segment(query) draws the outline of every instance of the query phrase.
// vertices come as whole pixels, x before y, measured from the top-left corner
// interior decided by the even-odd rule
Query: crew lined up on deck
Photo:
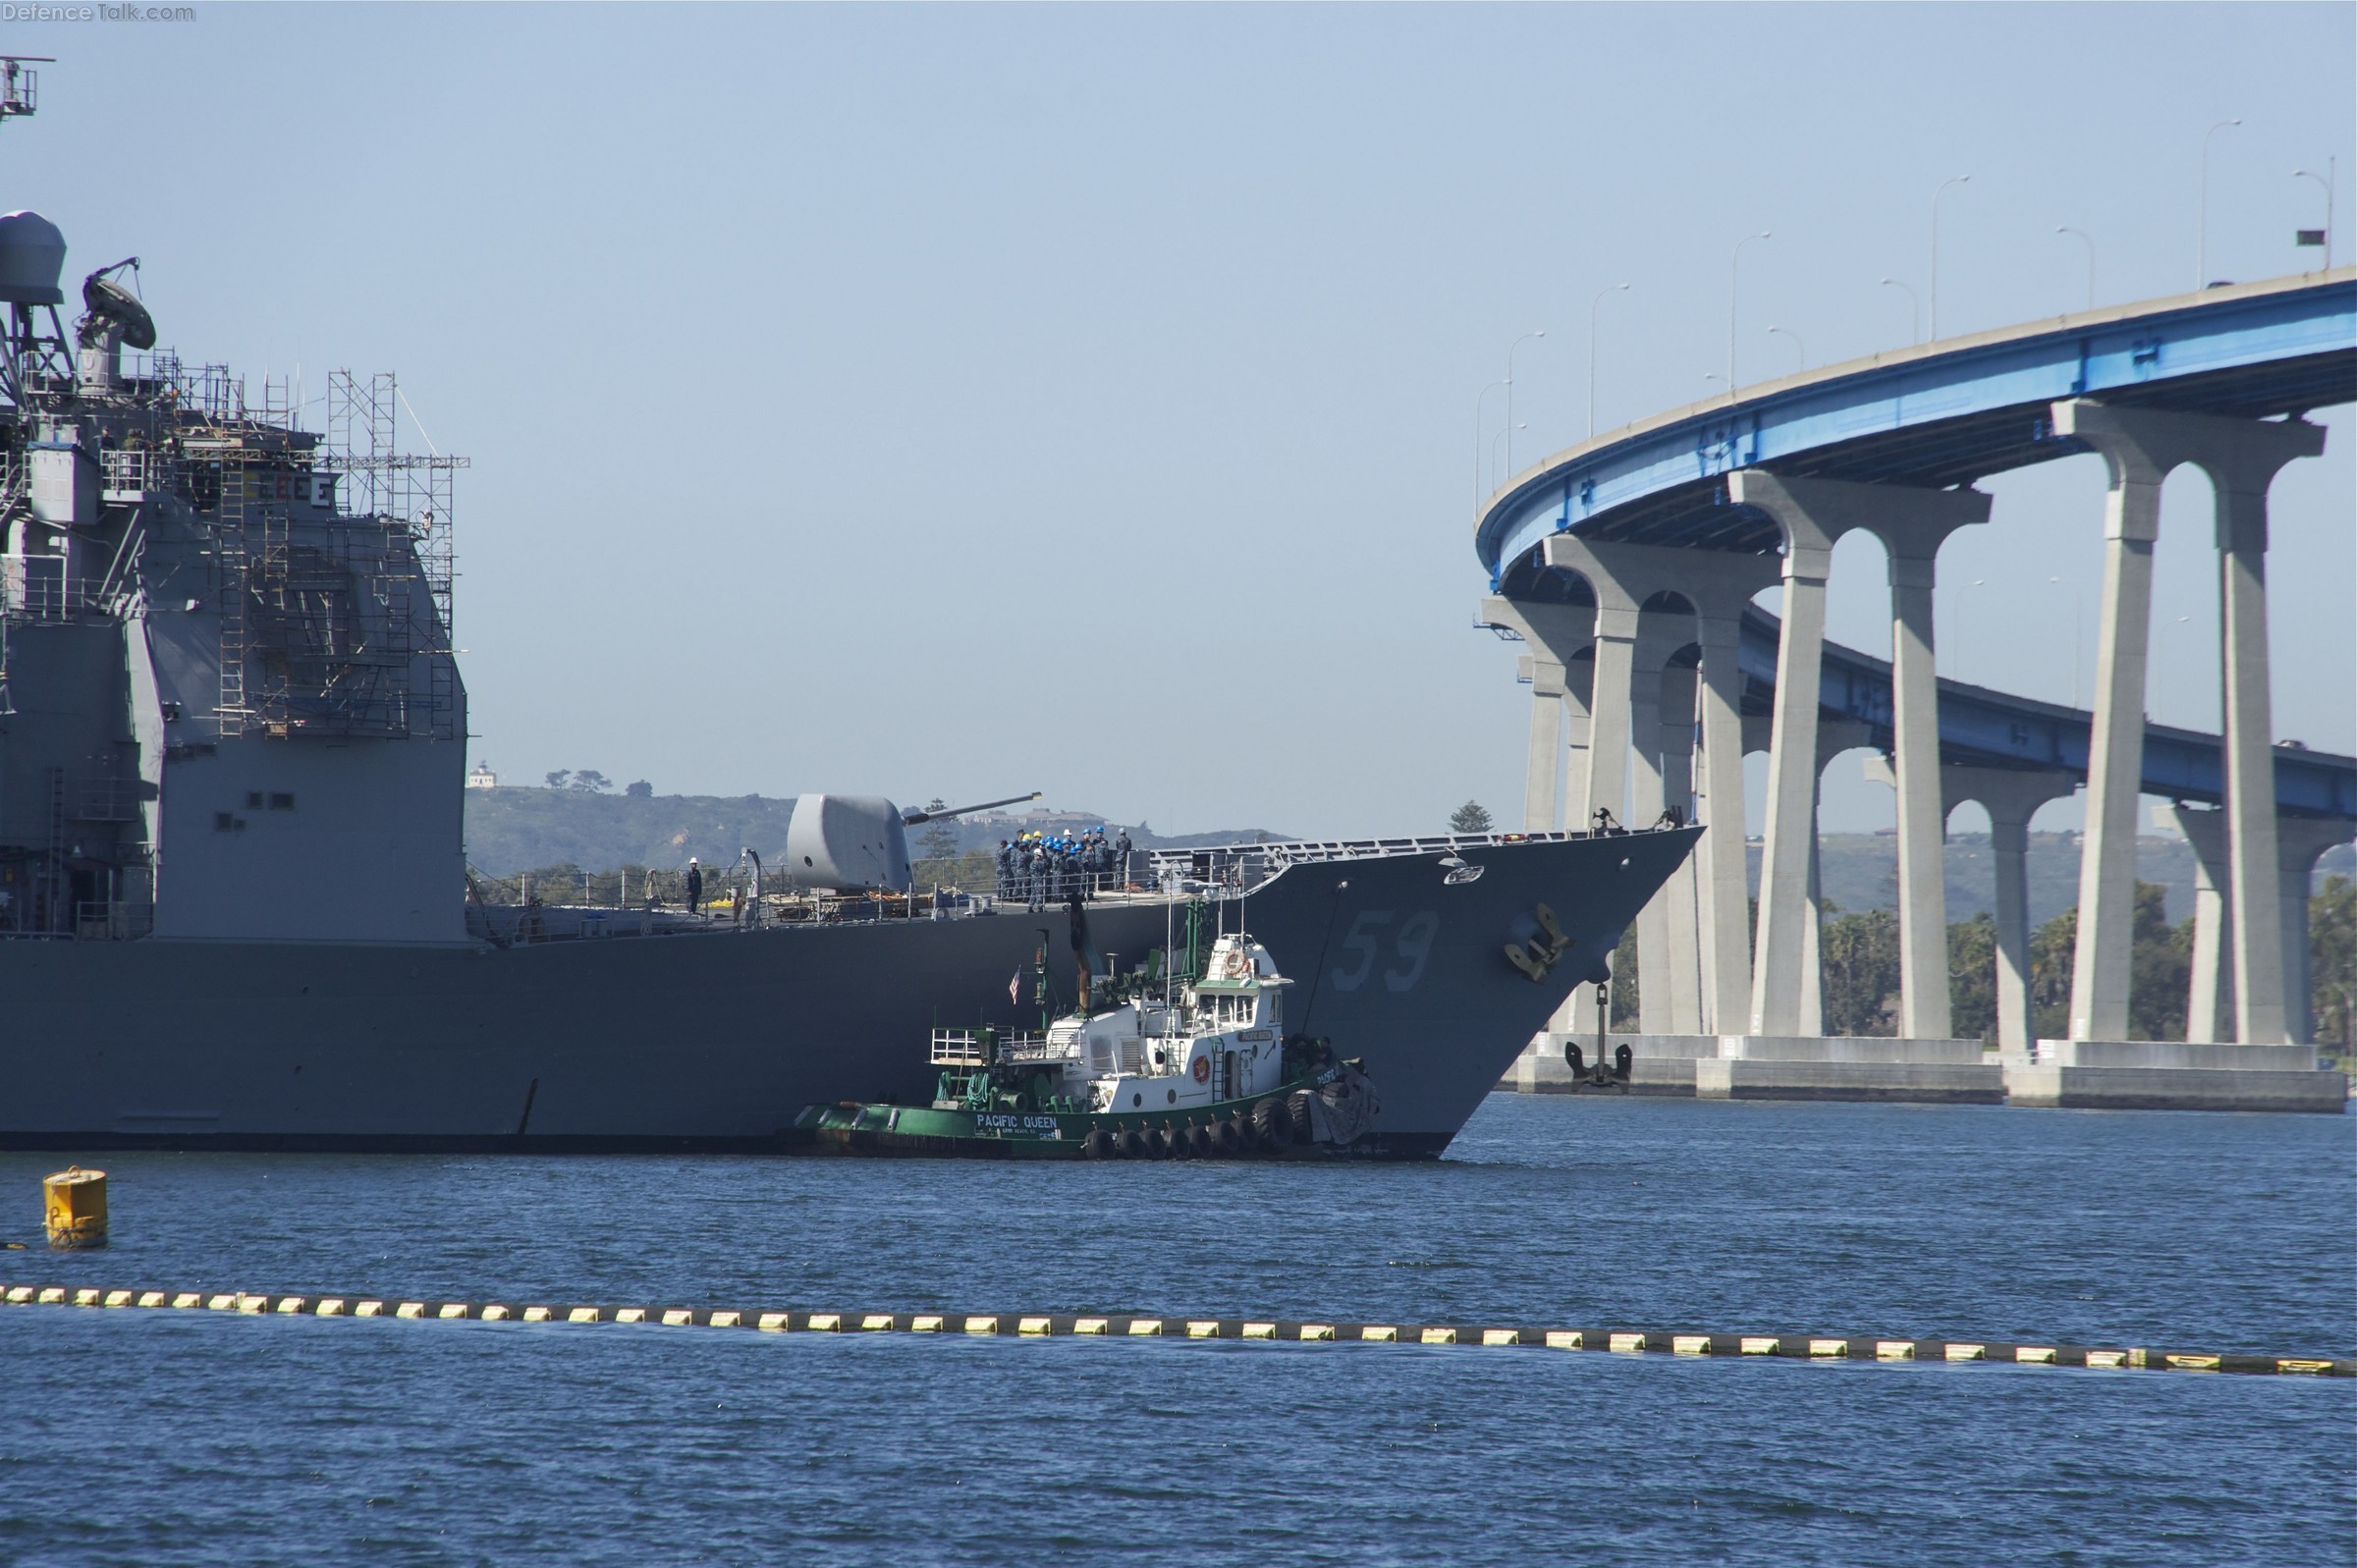
[[[1089,830],[1076,838],[1033,831],[1000,842],[996,857],[999,898],[1023,899],[1035,911],[1077,892],[1082,896],[1125,882],[1133,842],[1124,830],[1109,839],[1103,828]]]

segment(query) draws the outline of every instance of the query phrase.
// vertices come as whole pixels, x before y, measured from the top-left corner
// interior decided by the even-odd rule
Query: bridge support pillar
[[[1634,827],[1659,821],[1671,800],[1667,759],[1665,692],[1675,684],[1666,678],[1668,664],[1687,638],[1684,618],[1657,609],[1640,612],[1638,636],[1633,644],[1628,705],[1633,769],[1628,823]],[[1673,874],[1640,911],[1638,921],[1639,1031],[1649,1035],[1681,1032],[1672,1021],[1681,1011],[1677,990],[1681,978],[1691,986],[1699,967],[1691,952],[1691,922],[1681,943],[1689,949],[1682,962],[1677,949],[1681,945],[1674,918],[1678,874]]]
[[[2297,818],[2281,815],[2276,822],[2285,997],[2286,1031],[2292,1044],[2314,1044],[2314,1007],[2310,917],[2311,884],[2316,864],[2325,851],[2357,836],[2357,820],[2342,818]]]
[[[1901,965],[1901,1036],[1912,1039],[1946,1039],[1951,1035],[1944,863],[1946,811],[1941,781],[1938,691],[1934,646],[1935,563],[1939,547],[1954,528],[1987,521],[1991,504],[1986,494],[1965,490],[1909,493],[1907,503],[1873,525],[1888,549],[1892,610],[1893,769],[1895,779]]]
[[[1704,821],[1710,824],[1700,846],[1697,922],[1701,931],[1705,1014],[1700,1032],[1730,1033],[1749,1020],[1752,984],[1752,931],[1747,865],[1742,685],[1738,657],[1742,606],[1750,599],[1738,586],[1705,597],[1698,606],[1697,627],[1701,656],[1698,728],[1702,761],[1700,788]]]
[[[1604,755],[1612,744],[1607,715],[1629,710],[1607,694],[1628,686],[1608,684],[1606,626],[1608,615],[1627,625],[1628,670],[1636,670],[1635,623],[1639,608],[1652,602],[1663,639],[1658,672],[1686,636],[1669,629],[1690,614],[1700,656],[1701,816],[1706,825],[1692,878],[1696,905],[1691,921],[1707,947],[1690,970],[1677,960],[1667,971],[1694,987],[1696,1032],[1742,1033],[1751,1006],[1751,940],[1744,837],[1743,731],[1738,649],[1742,612],[1754,594],[1776,581],[1778,559],[1770,556],[1587,541],[1561,533],[1545,541],[1547,565],[1578,573],[1594,588],[1598,599],[1598,667],[1591,709],[1590,778],[1599,782],[1588,808],[1617,800],[1623,774]],[[1692,723],[1673,695],[1668,724]],[[1629,740],[1625,718],[1617,742],[1624,754]],[[1657,746],[1659,717],[1644,743]],[[1665,932],[1677,924],[1674,908],[1666,919]]]
[[[1591,645],[1565,664],[1563,732],[1568,762],[1563,772],[1562,811],[1550,830],[1581,832],[1588,820],[1586,785],[1591,735],[1593,652]]]
[[[2233,421],[2235,439],[2202,460],[2214,483],[2217,545],[2220,557],[2224,748],[2229,894],[2237,910],[2269,911],[2284,903],[2277,827],[2265,581],[2268,536],[2267,492],[2277,470],[2296,458],[2322,453],[2324,431],[2303,422]],[[2245,1043],[2298,1042],[2290,1015],[2294,996],[2305,996],[2307,885],[2303,875],[2289,919],[2234,919],[2229,934],[2237,1039]],[[2300,934],[2295,957],[2293,925]]]
[[[1824,935],[1821,837],[1821,775],[1813,782],[1806,871],[1806,900],[1800,932],[1801,965],[1796,987],[1797,1006],[1791,1017],[1791,1033],[1796,1036],[1821,1037],[1825,1032],[1823,1007]],[[1763,922],[1768,904],[1764,894],[1761,903]],[[1765,854],[1763,858],[1763,895],[1765,892]],[[1755,992],[1762,978],[1755,972]]]
[[[1809,968],[1805,925],[1814,925],[1801,858],[1814,862],[1816,785],[1814,776],[1827,577],[1833,545],[1853,527],[1875,532],[1891,554],[1893,614],[1893,727],[1899,804],[1900,904],[1903,1028],[1913,1038],[1944,1038],[1948,1030],[1942,810],[1938,769],[1938,700],[1932,632],[1933,565],[1940,542],[1955,528],[1987,520],[1990,499],[1974,490],[1947,491],[1782,476],[1749,468],[1729,475],[1729,497],[1769,514],[1785,535],[1784,581],[1751,1032],[1766,1035],[1799,1033],[1797,1012]]]
[[[1631,814],[1627,803],[1628,762],[1632,721],[1630,708],[1639,615],[1635,605],[1603,604],[1601,592],[1597,610],[1585,797],[1590,825],[1602,810],[1625,826]]]
[[[1707,1005],[1704,971],[1703,934],[1699,922],[1699,857],[1688,856],[1662,891],[1668,936],[1667,956],[1671,986],[1667,1032],[1694,1036],[1703,1032]],[[1686,823],[1695,820],[1692,771],[1698,679],[1695,669],[1674,663],[1663,673],[1660,730],[1665,808]]]
[[[2244,1044],[2282,1043],[2286,1037],[2265,607],[2266,493],[2275,472],[2296,458],[2322,453],[2324,430],[2299,420],[2277,422],[2118,407],[2080,399],[2053,406],[2056,432],[2077,438],[2104,457],[2109,472],[2105,571],[2070,1027],[2072,1039],[2126,1039],[2138,793],[2141,776],[2154,544],[2158,539],[2160,488],[2168,471],[2187,460],[2203,468],[2214,485],[2220,568],[2225,734],[2226,891],[2236,1036]]]
[[[1560,818],[1560,789],[1565,750],[1565,672],[1563,666],[1536,651],[1528,657],[1532,700],[1526,768],[1524,831],[1532,834],[1556,831]]]
[[[1956,766],[1943,768],[1944,805],[1949,810],[1966,800],[1978,801],[1990,817],[1995,875],[1996,974],[1995,985],[1999,1050],[2005,1054],[2027,1058],[2036,1039],[2028,983],[2030,931],[2027,872],[2029,823],[2043,803],[2072,794],[2077,780],[2065,773]]]
[[[2220,1042],[2231,1038],[2232,977],[2228,966],[2230,908],[2227,900],[2226,835],[2223,811],[2177,806],[2173,810],[2174,820],[2188,841],[2195,859],[2194,908],[2185,1039],[2197,1042]]]
[[[1578,740],[1585,742],[1585,700],[1576,688],[1585,673],[1580,656],[1592,643],[1592,613],[1587,607],[1523,601],[1493,595],[1483,599],[1479,611],[1483,623],[1514,632],[1524,642],[1533,689],[1529,750],[1527,755],[1524,832],[1554,832],[1562,826],[1560,794],[1568,731],[1578,731]],[[1576,811],[1569,824],[1575,829],[1585,826]]]

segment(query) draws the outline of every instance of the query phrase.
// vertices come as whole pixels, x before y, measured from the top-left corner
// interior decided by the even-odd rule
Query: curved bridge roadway
[[[1899,798],[1903,1035],[1948,1034],[1940,839],[1947,809],[1968,798],[1989,807],[2000,856],[2000,1014],[2005,1049],[2027,1050],[2026,917],[2018,860],[2036,805],[2084,784],[2090,793],[2070,1030],[2074,1039],[2124,1038],[2137,795],[2174,797],[2203,868],[2191,1035],[2267,1044],[2307,1037],[2304,888],[2315,857],[2357,826],[2357,760],[2271,744],[2265,626],[2266,489],[2282,464],[2321,452],[2324,432],[2301,415],[2357,397],[2357,267],[2035,322],[1853,361],[1670,412],[1563,452],[1517,476],[1481,509],[1474,539],[1493,590],[1481,619],[1527,643],[1534,701],[1527,827],[1583,822],[1591,805],[1642,816],[1700,797],[1704,814],[1740,822],[1745,735],[1772,755],[1756,967],[1739,835],[1705,836],[1702,873],[1667,891],[1639,928],[1648,962],[1649,1032],[1815,1034],[1814,904],[1808,896],[1817,772],[1827,751],[1874,743],[1891,753]],[[2088,714],[1935,677],[1931,611],[1938,546],[1950,531],[1988,518],[1984,475],[2087,451],[2104,456],[2110,475],[2096,706]],[[2160,483],[2180,461],[2205,468],[2217,496],[2226,732],[2221,738],[2144,724],[2143,687]],[[1834,542],[1854,527],[1879,535],[1891,554],[1894,662],[1887,663],[1824,642],[1824,582]],[[1783,621],[1748,607],[1754,592],[1782,581]],[[1561,783],[1565,740],[1575,746],[1568,787]]]

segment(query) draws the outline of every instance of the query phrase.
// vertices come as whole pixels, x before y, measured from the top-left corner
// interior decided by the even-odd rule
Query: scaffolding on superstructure
[[[297,429],[290,401],[267,383],[259,406],[247,405],[244,383],[189,373],[175,362],[156,366],[184,414],[199,423],[180,441],[184,463],[202,462],[204,475],[190,491],[199,510],[211,512],[221,596],[220,725],[223,735],[249,733],[456,739],[460,723],[452,624],[454,561],[450,515],[455,474],[466,459],[403,454],[397,444],[398,386],[390,372],[363,378],[339,370],[328,378],[326,432],[315,439]]]
[[[455,551],[452,517],[456,471],[469,465],[466,458],[402,453],[398,437],[398,413],[403,401],[393,372],[377,372],[364,380],[342,369],[330,373],[321,469],[339,476],[338,508],[350,517],[373,519],[413,568],[380,579],[382,592],[404,596],[400,624],[417,627],[416,655],[422,660],[426,677],[413,733],[437,739],[459,739],[454,634]],[[407,596],[421,583],[426,603],[415,606]]]

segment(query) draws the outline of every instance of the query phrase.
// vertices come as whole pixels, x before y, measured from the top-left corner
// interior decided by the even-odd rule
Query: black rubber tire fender
[[[1297,1090],[1287,1098],[1286,1105],[1294,1142],[1307,1146],[1314,1141],[1310,1108],[1311,1094],[1306,1090]]]
[[[1150,1158],[1152,1152],[1142,1129],[1124,1126],[1117,1135],[1116,1142],[1120,1157],[1125,1159],[1141,1159]]]
[[[1285,1151],[1292,1142],[1292,1121],[1282,1097],[1271,1097],[1257,1103],[1251,1109],[1251,1123],[1257,1142],[1271,1153]]]
[[[1224,1115],[1216,1121],[1211,1130],[1216,1156],[1223,1158],[1234,1158],[1244,1153],[1248,1146],[1248,1132],[1233,1115]]]
[[[1096,1160],[1113,1159],[1116,1155],[1116,1143],[1112,1134],[1104,1128],[1094,1128],[1087,1133],[1083,1142],[1083,1153],[1086,1158]]]

